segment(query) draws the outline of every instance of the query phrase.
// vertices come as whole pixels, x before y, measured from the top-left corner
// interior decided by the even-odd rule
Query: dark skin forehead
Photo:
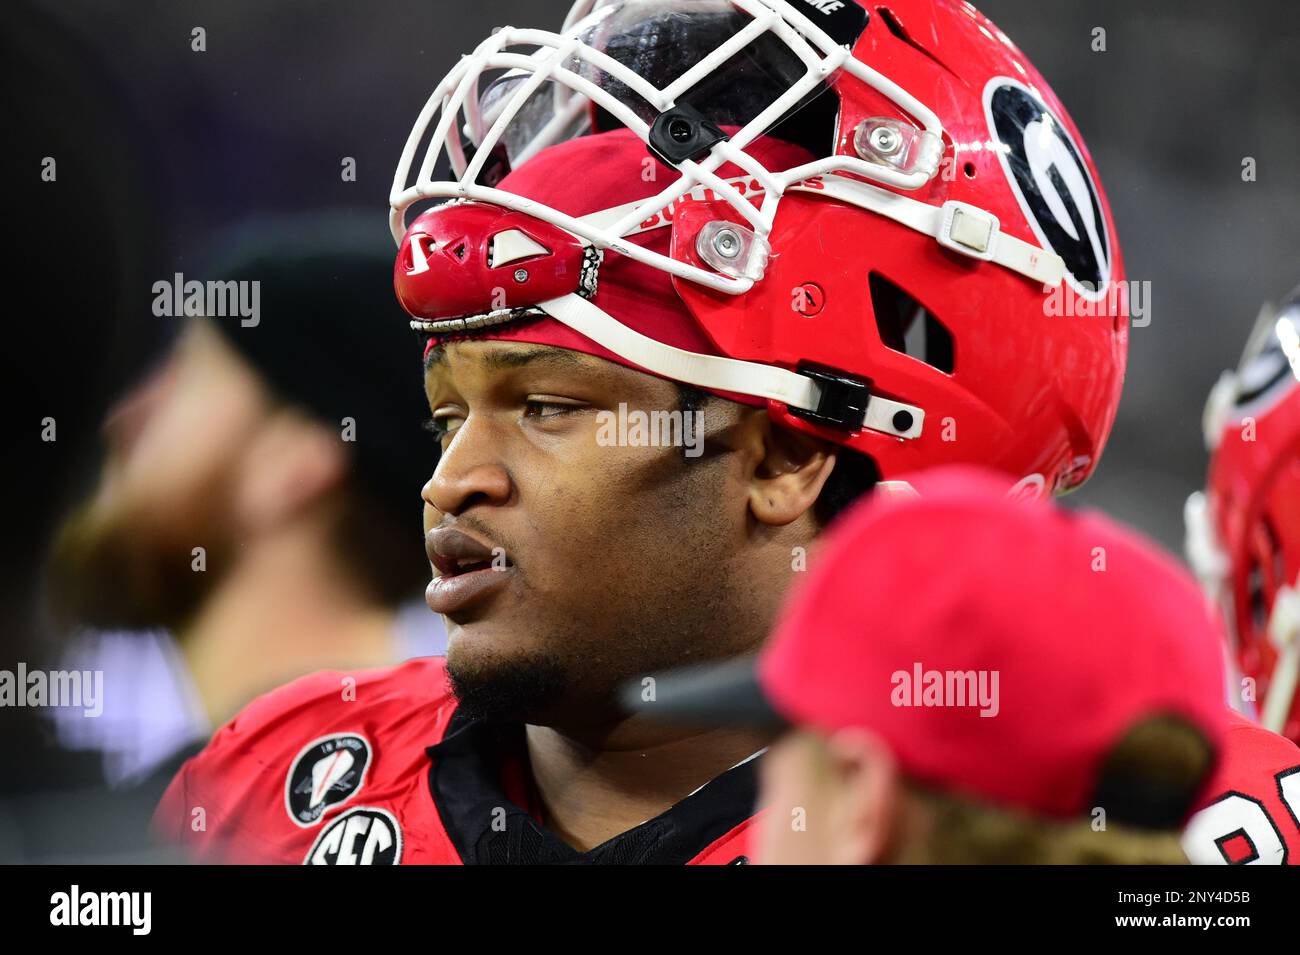
[[[650,402],[655,405],[671,406],[676,404],[676,388],[670,382],[602,358],[554,346],[517,342],[478,339],[451,342],[431,348],[425,360],[425,389],[432,402],[435,395],[448,396],[467,386],[478,388],[495,379],[500,383],[532,381],[544,385],[548,382],[568,393],[600,403],[619,397]]]
[[[501,370],[544,365],[550,368],[577,368],[591,365],[590,357],[577,352],[544,345],[523,345],[519,343],[491,342],[484,340],[475,344],[499,346],[472,350],[488,370]],[[424,368],[426,375],[435,367],[446,368],[449,364],[447,349],[463,343],[437,344],[429,350],[424,359]]]

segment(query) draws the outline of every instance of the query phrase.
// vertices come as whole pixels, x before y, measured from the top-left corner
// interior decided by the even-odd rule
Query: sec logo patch
[[[371,746],[363,736],[353,733],[339,733],[323,737],[307,744],[295,759],[287,775],[285,792],[286,808],[294,823],[303,827],[314,825],[330,807],[346,801],[362,787],[371,758]]]
[[[386,810],[369,807],[358,807],[348,810],[334,819],[324,828],[304,860],[305,865],[395,865],[400,862],[402,850],[401,830],[394,816]]]

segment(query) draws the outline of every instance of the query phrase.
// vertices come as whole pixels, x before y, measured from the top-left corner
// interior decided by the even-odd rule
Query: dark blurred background
[[[96,474],[99,425],[112,400],[163,352],[176,321],[152,316],[153,282],[194,270],[210,236],[247,216],[342,206],[372,210],[375,234],[385,234],[387,197],[397,156],[420,106],[454,59],[499,24],[557,26],[569,6],[565,0],[486,0],[473,4],[426,0],[252,2],[201,0],[9,0],[1,51],[7,96],[6,181],[14,185],[5,231],[11,240],[6,378],[19,409],[6,458],[11,520],[2,567],[5,647],[0,666],[43,658],[37,570],[50,528],[67,504],[86,491]],[[1150,325],[1132,331],[1128,378],[1115,432],[1097,475],[1074,499],[1102,507],[1180,550],[1182,501],[1201,481],[1205,462],[1199,423],[1205,395],[1221,369],[1235,362],[1262,299],[1277,299],[1300,280],[1300,5],[1293,0],[1253,0],[1232,4],[1185,0],[988,0],[979,5],[1042,70],[1081,128],[1111,200],[1130,279],[1151,282]],[[31,769],[24,754],[0,745],[0,775],[9,787]],[[44,156],[59,157],[57,184],[38,179]],[[39,421],[48,416],[58,421],[58,442],[41,442]],[[1257,181],[1242,182],[1243,157],[1257,160]],[[8,712],[0,735],[11,734],[25,716]],[[206,52],[191,50],[195,27],[205,30]],[[356,182],[339,175],[346,157],[355,159]],[[1093,52],[1095,28],[1105,29],[1105,52]]]

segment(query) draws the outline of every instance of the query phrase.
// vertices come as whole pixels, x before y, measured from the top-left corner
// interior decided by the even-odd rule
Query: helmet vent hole
[[[1246,586],[1250,621],[1254,630],[1261,633],[1267,628],[1269,608],[1267,596],[1265,591],[1263,570],[1258,563],[1252,563],[1248,572]]]
[[[878,273],[872,272],[869,276],[869,288],[879,336],[886,347],[914,358],[948,374],[954,371],[954,344],[951,332],[923,305],[908,293]]]
[[[886,26],[892,35],[913,48],[945,70],[956,75],[951,69],[929,50],[916,41],[889,7],[881,6],[876,6],[876,12],[879,18]]]

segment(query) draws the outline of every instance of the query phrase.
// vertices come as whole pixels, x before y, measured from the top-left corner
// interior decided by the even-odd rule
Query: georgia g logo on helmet
[[[986,86],[984,96],[986,114],[995,147],[1025,216],[1038,239],[1064,260],[1070,286],[1084,298],[1095,301],[1103,297],[1111,275],[1111,246],[1097,189],[1080,152],[1066,128],[1031,89],[1008,77],[993,77]]]

